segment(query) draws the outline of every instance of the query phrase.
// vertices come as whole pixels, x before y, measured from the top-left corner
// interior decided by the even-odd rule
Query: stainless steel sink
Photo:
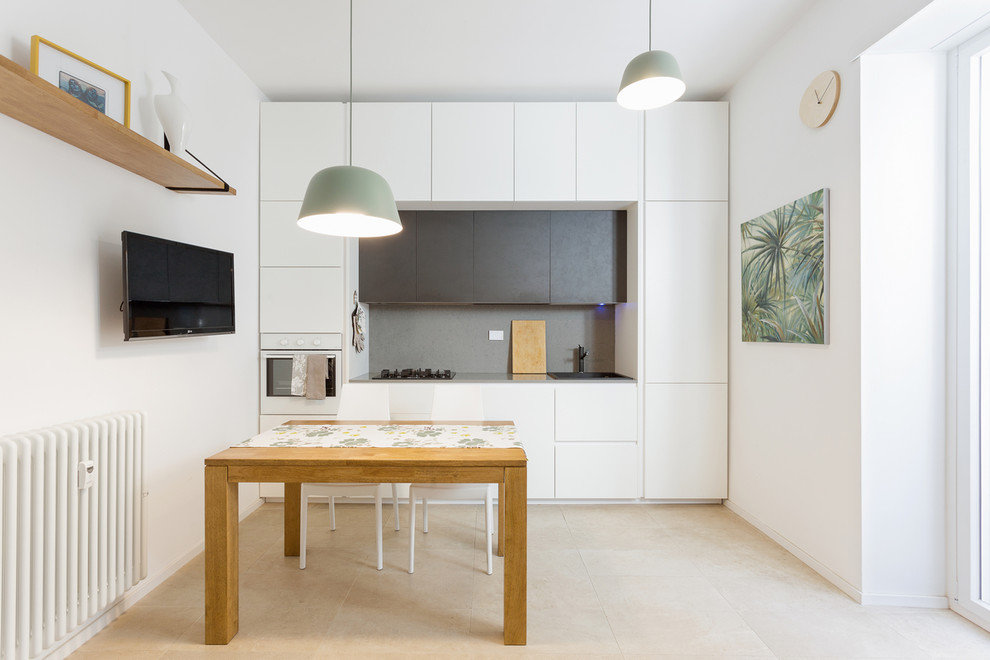
[[[624,379],[633,380],[629,377],[613,372],[548,372],[547,374],[550,378],[555,379],[569,380],[574,379]]]

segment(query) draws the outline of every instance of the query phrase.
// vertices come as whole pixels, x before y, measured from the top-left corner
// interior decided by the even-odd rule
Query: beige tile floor
[[[950,611],[861,607],[722,505],[533,505],[529,506],[528,646],[501,646],[502,564],[496,557],[495,575],[485,575],[482,507],[438,504],[431,506],[430,534],[417,533],[415,575],[407,574],[408,531],[394,532],[390,518],[384,521],[385,570],[375,571],[371,505],[339,505],[337,532],[329,532],[325,504],[311,504],[307,569],[300,572],[297,559],[282,557],[281,504],[266,504],[241,524],[240,631],[228,646],[203,646],[203,556],[199,556],[73,654],[71,660],[221,658],[304,660],[314,658],[457,658],[554,657],[663,659],[765,658],[990,659],[990,635]],[[409,511],[404,504],[399,511],[404,525]]]

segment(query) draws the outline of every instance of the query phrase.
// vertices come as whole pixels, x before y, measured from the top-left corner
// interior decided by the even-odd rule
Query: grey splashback
[[[371,373],[398,368],[446,368],[464,372],[502,372],[511,369],[511,320],[545,320],[547,327],[547,371],[576,371],[576,347],[580,344],[590,352],[584,363],[587,371],[614,371],[614,306],[472,305],[370,305],[368,320],[368,345]],[[491,342],[488,338],[490,330],[503,330],[504,340]]]

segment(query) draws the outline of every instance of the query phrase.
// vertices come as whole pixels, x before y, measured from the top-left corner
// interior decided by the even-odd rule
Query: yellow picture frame
[[[37,35],[31,37],[31,72],[109,117],[129,128],[130,122],[130,81],[97,64]]]

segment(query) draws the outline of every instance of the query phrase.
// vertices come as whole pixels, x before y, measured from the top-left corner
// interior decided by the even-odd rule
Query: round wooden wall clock
[[[800,102],[799,111],[801,119],[807,127],[816,128],[826,125],[831,118],[836,108],[840,93],[840,77],[836,71],[829,70],[821,73],[815,77],[804,93]]]

